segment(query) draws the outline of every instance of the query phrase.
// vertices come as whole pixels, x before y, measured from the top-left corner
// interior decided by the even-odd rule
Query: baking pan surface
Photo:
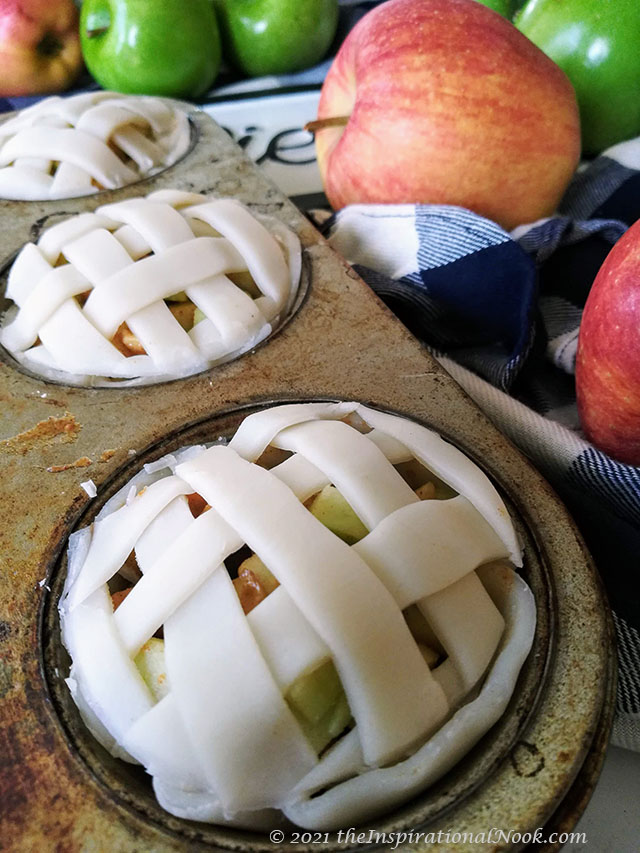
[[[557,817],[563,827],[575,821],[594,781],[611,722],[613,665],[609,612],[591,560],[569,516],[546,483],[328,245],[309,222],[205,115],[194,113],[197,143],[180,163],[140,185],[104,194],[99,203],[167,187],[239,198],[252,209],[278,218],[300,236],[307,267],[308,293],[287,325],[264,345],[234,361],[189,378],[142,388],[80,388],[51,383],[20,371],[6,354],[0,355],[0,454],[3,473],[0,496],[3,515],[0,602],[0,794],[3,805],[4,850],[60,850],[175,851],[189,849],[274,850],[268,835],[190,823],[167,816],[155,804],[146,778],[111,760],[79,725],[62,683],[68,664],[59,640],[57,605],[64,577],[66,540],[141,464],[187,442],[228,435],[247,412],[270,403],[300,400],[356,400],[418,420],[456,444],[485,470],[508,502],[526,546],[525,575],[535,594],[539,618],[535,644],[507,714],[456,769],[421,796],[371,826],[385,832],[429,831],[486,832],[493,826],[525,834]],[[2,266],[50,221],[97,205],[95,198],[63,202],[0,202]],[[333,836],[320,846],[331,850],[357,847],[357,840]],[[420,842],[403,845],[410,850],[448,850],[451,846]],[[285,849],[318,849],[318,845],[293,844],[287,835]],[[561,819],[562,804],[570,791],[572,800]],[[455,849],[478,850],[478,845],[460,843]],[[518,841],[491,849],[522,848]]]

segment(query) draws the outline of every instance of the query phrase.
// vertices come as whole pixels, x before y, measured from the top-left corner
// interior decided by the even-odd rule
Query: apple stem
[[[337,116],[335,117],[331,117],[320,119],[306,123],[304,127],[304,130],[314,133],[328,127],[343,127],[348,123],[350,116]]]
[[[109,26],[99,27],[94,29],[90,29],[86,31],[86,35],[88,39],[94,38],[100,36],[104,34],[109,30]]]

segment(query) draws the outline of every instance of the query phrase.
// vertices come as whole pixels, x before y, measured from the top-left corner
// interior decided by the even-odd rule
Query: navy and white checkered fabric
[[[597,271],[614,243],[640,215],[640,139],[618,145],[578,172],[555,217],[520,227],[510,234],[491,221],[460,208],[434,205],[350,206],[327,223],[330,240],[397,315],[424,342],[493,421],[535,462],[569,506],[585,537],[603,577],[614,612],[619,648],[619,686],[613,742],[640,751],[640,468],[618,463],[587,442],[580,430],[575,399],[574,369],[579,325],[584,302]]]

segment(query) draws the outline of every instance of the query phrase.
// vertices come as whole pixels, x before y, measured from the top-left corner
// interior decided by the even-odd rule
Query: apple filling
[[[158,98],[121,95],[110,92],[90,92],[68,98],[50,97],[26,108],[0,125],[0,198],[23,200],[59,199],[87,195],[106,189],[115,189],[145,178],[173,164],[185,154],[190,143],[189,121],[185,112]]]
[[[196,324],[206,319],[206,315],[182,292],[163,300],[171,314],[185,332],[190,332]],[[148,354],[142,343],[124,321],[111,339],[111,343],[126,357]],[[254,298],[259,291],[250,274],[231,274],[227,277],[244,292]],[[75,299],[81,308],[87,300],[88,292]],[[37,339],[36,346],[41,342]]]
[[[504,503],[484,473],[461,452],[421,425],[353,403],[281,405],[247,416],[229,443],[185,448],[150,465],[104,505],[93,524],[70,539],[68,575],[60,607],[62,637],[72,660],[68,686],[89,729],[113,755],[144,765],[161,806],[178,817],[257,827],[276,809],[301,827],[331,829],[366,820],[412,797],[446,771],[495,723],[507,704],[533,637],[535,610],[531,594],[512,566],[521,564],[520,546]]]
[[[310,671],[299,675],[287,689],[284,697],[313,747],[320,755],[337,739],[352,727],[353,721],[346,695],[333,661],[329,659],[319,663]],[[369,532],[340,492],[329,483],[304,503],[314,517],[345,543],[352,545],[364,538]],[[249,613],[280,585],[256,553],[252,553],[241,561],[233,578],[233,584],[245,616]],[[134,661],[156,701],[160,701],[169,690],[164,657],[164,642],[161,630],[141,647]],[[411,606],[404,611],[405,620],[428,666],[432,668],[444,661],[446,653],[418,608]],[[421,480],[429,476],[415,491],[420,500],[435,499],[439,490],[441,499],[456,495],[422,465],[415,463],[401,466],[410,478]],[[120,572],[108,585],[117,591],[110,594],[115,611],[134,587],[119,588],[122,579],[139,580],[141,574],[132,551]],[[186,496],[190,511],[195,519],[211,508],[200,494],[193,493]]]
[[[190,375],[248,351],[270,335],[291,309],[300,279],[301,253],[298,237],[275,218],[258,217],[234,199],[218,199],[165,189],[144,198],[134,198],[101,207],[59,223],[44,231],[37,243],[28,243],[19,253],[9,273],[6,292],[14,304],[3,317],[0,341],[19,362],[45,377],[80,384],[138,384]]]

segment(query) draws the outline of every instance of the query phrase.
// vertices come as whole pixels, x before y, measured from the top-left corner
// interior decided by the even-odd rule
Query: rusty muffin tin
[[[525,576],[537,599],[538,621],[535,641],[506,714],[461,763],[419,797],[365,828],[380,832],[457,832],[456,850],[522,849],[529,833],[542,826],[571,829],[584,806],[601,766],[613,712],[614,662],[610,616],[594,567],[566,510],[540,476],[304,218],[211,119],[196,110],[190,115],[196,141],[182,160],[164,172],[126,188],[68,201],[0,202],[0,269],[6,268],[21,245],[61,218],[113,201],[168,187],[240,199],[256,212],[276,216],[297,232],[302,242],[309,287],[292,318],[269,342],[233,361],[186,379],[131,388],[83,388],[54,383],[26,373],[6,352],[0,352],[0,436],[2,531],[0,574],[0,849],[10,851],[154,851],[213,850],[268,851],[274,847],[268,835],[178,820],[157,806],[145,772],[110,758],[84,728],[63,683],[69,663],[59,638],[57,603],[64,579],[67,535],[90,522],[104,501],[144,463],[186,443],[230,434],[249,411],[268,404],[294,400],[352,399],[414,418],[449,438],[486,470],[506,498],[525,546]],[[285,850],[350,849],[358,846],[357,835],[299,844],[285,831]],[[494,827],[512,835],[483,845],[468,839]],[[407,842],[412,851],[451,850],[450,843]],[[92,500],[81,483],[93,480],[99,494]]]

